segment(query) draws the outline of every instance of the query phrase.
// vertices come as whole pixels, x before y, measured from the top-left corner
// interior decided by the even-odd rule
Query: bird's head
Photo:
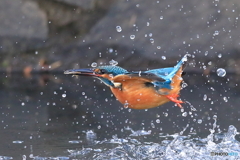
[[[66,74],[74,75],[85,76],[89,76],[100,79],[100,80],[108,86],[110,86],[114,87],[112,80],[113,77],[118,75],[128,73],[128,71],[118,66],[98,66],[100,67],[93,68],[79,69],[75,69],[67,70],[63,73]]]

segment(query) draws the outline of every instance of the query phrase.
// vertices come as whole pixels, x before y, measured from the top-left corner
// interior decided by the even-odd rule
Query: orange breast
[[[165,96],[160,96],[162,95],[157,94],[157,92],[152,89],[144,88],[139,88],[140,86],[135,85],[131,87],[124,87],[124,89],[122,90],[115,88],[111,88],[112,92],[121,103],[124,104],[124,107],[127,107],[135,109],[146,109],[156,107],[169,101]]]
[[[152,82],[150,81],[152,80],[139,77],[131,77],[124,75],[120,75],[122,76],[117,76],[112,79],[114,82],[118,82],[122,84],[122,88],[115,88],[111,87],[111,90],[117,99],[126,107],[128,107],[134,109],[144,109],[153,108],[161,105],[170,101],[165,95],[162,95],[157,92],[154,87],[148,87],[144,84],[147,82]],[[168,89],[160,89],[160,92],[168,92],[168,96],[170,94],[179,94],[179,92],[181,88],[181,83],[182,79],[181,76],[182,70],[180,69],[174,77],[173,77],[171,85],[174,88],[170,90]]]

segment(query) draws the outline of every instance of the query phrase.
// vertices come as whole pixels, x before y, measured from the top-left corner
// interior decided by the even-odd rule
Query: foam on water
[[[181,135],[180,133],[172,135],[164,136],[158,136],[165,139],[158,142],[149,142],[143,141],[140,137],[140,140],[132,136],[132,134],[140,136],[145,136],[152,133],[148,131],[136,131],[134,132],[131,128],[132,133],[126,138],[118,138],[115,136],[111,139],[97,142],[96,145],[90,148],[84,148],[80,150],[68,150],[69,154],[69,157],[76,158],[90,158],[99,160],[112,159],[170,159],[183,159],[187,160],[194,159],[235,159],[240,158],[240,143],[235,139],[235,135],[238,134],[237,129],[231,125],[226,133],[219,134],[213,132],[215,125],[210,131],[210,135],[203,139],[199,138],[194,138],[190,135],[186,136]]]

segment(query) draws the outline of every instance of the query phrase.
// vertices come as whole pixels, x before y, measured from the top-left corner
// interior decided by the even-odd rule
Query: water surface
[[[232,125],[239,130],[240,126],[240,111],[239,107],[240,101],[239,97],[240,93],[236,80],[238,76],[228,75],[224,77],[220,77],[214,74],[209,76],[193,74],[189,74],[185,76],[185,81],[187,85],[181,92],[181,99],[188,102],[184,104],[184,111],[170,102],[160,107],[146,110],[135,110],[124,108],[115,98],[107,87],[96,80],[86,77],[77,78],[60,74],[34,74],[25,78],[22,74],[1,74],[0,81],[0,114],[0,155],[2,159],[48,159],[95,159],[112,159],[105,155],[107,151],[113,154],[112,160],[115,154],[121,157],[121,152],[125,158],[134,159],[138,158],[143,159],[155,155],[151,152],[145,152],[146,156],[142,157],[136,153],[140,153],[144,149],[136,147],[142,146],[146,148],[146,145],[159,154],[159,157],[175,155],[166,147],[177,137],[171,135],[179,135],[181,144],[187,139],[195,145],[201,142],[195,142],[196,138],[201,140],[206,138],[206,145],[211,141],[210,131],[218,137],[225,134]],[[119,148],[125,146],[125,150],[135,150],[135,153],[122,151],[116,152]],[[212,142],[218,144],[224,140],[214,138]],[[205,155],[212,150],[208,148],[201,156]],[[240,150],[236,145],[236,152]],[[193,147],[190,144],[188,150]],[[239,140],[238,134],[235,139]],[[235,142],[231,141],[228,143],[232,144]],[[195,112],[191,106],[197,110]],[[187,152],[182,149],[182,153]],[[165,155],[161,155],[163,151]]]

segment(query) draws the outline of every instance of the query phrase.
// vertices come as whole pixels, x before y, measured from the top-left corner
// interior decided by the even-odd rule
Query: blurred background
[[[140,144],[147,142],[160,143],[164,140],[161,136],[170,135],[184,131],[184,135],[199,138],[205,138],[210,134],[210,130],[214,128],[215,133],[221,134],[227,132],[229,126],[233,125],[239,130],[240,112],[239,108],[240,98],[239,78],[240,70],[240,32],[239,28],[240,8],[240,2],[236,0],[229,1],[225,0],[193,0],[189,1],[179,0],[86,0],[0,0],[0,88],[0,159],[52,158],[65,159],[92,159],[96,155],[115,147],[121,142],[115,140],[113,144],[106,146],[103,142],[110,139],[125,138],[134,135]],[[90,67],[93,62],[103,66],[113,60],[117,61],[119,66],[132,70],[142,70],[172,66],[185,54],[191,55],[184,79],[185,83],[181,92],[181,99],[186,101],[183,112],[171,102],[159,107],[147,110],[137,110],[125,109],[115,98],[107,87],[97,81],[83,77],[77,78],[62,74],[64,70],[75,68],[83,68]],[[128,157],[136,158],[133,154]],[[81,150],[84,148],[91,148],[88,150]],[[94,154],[88,155],[91,150]],[[191,107],[197,110],[193,111]]]
[[[240,47],[239,16],[240,12],[238,0],[233,0],[230,2],[226,0],[200,1],[195,0],[187,2],[183,1],[169,1],[165,0],[161,1],[127,0],[49,0],[2,0],[0,3],[0,18],[1,22],[0,29],[0,68],[14,71],[26,68],[34,70],[40,69],[47,64],[54,64],[51,69],[57,69],[61,71],[68,68],[85,67],[93,62],[98,62],[107,63],[112,59],[118,61],[121,66],[135,68],[158,67],[162,65],[174,64],[177,59],[187,53],[193,54],[197,58],[196,65],[205,66],[210,69],[218,65],[239,73],[239,51]],[[211,61],[211,65],[206,64]]]

